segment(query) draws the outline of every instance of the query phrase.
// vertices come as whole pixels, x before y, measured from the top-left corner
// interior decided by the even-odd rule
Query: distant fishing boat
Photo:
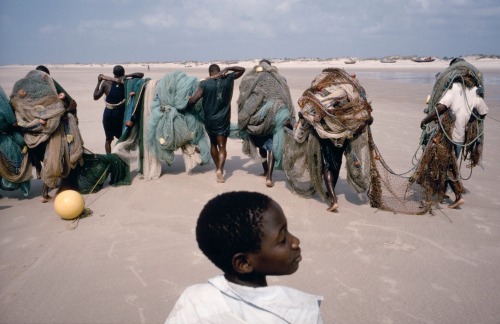
[[[397,60],[386,58],[384,58],[379,61],[382,63],[395,63],[396,61]]]
[[[413,58],[412,61],[415,62],[420,63],[431,62],[435,61],[435,59],[431,57],[424,57],[422,58]]]
[[[356,62],[357,61],[351,58],[347,59],[349,60],[344,61],[345,64],[355,64]]]

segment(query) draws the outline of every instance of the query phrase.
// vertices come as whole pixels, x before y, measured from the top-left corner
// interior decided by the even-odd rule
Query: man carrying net
[[[240,95],[238,99],[238,124],[239,134],[243,141],[243,153],[257,161],[262,162],[267,187],[273,187],[272,175],[274,167],[281,168],[285,131],[285,125],[293,125],[294,110],[288,86],[284,77],[279,74],[277,68],[272,66],[269,60],[261,60],[259,64],[246,74],[240,85]]]

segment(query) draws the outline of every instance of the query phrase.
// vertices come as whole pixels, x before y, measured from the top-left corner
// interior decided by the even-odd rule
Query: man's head
[[[114,65],[113,71],[114,77],[117,78],[124,76],[125,72],[124,67],[120,65],[116,65],[115,67]]]
[[[464,59],[460,57],[455,57],[457,58],[453,58],[450,62],[449,66],[450,66],[456,63],[463,61],[465,61]]]
[[[221,71],[219,66],[216,64],[211,64],[209,67],[208,72],[209,70],[209,75],[212,76],[216,75]]]
[[[271,62],[270,61],[266,59],[261,59],[263,60],[260,60],[259,64],[264,63],[269,64],[267,65],[271,66]]]
[[[42,71],[50,75],[50,71],[49,70],[46,66],[42,65],[40,65],[36,67],[36,70]]]
[[[269,275],[284,275],[294,273],[298,268],[298,264],[301,259],[300,255],[299,240],[288,232],[286,218],[280,206],[266,195],[255,192],[238,191],[225,193],[218,196],[209,201],[202,210],[198,219],[196,230],[196,236],[199,248],[214,264],[227,274],[264,276]]]

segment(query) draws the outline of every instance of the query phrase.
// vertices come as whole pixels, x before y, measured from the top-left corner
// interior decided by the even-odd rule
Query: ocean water
[[[371,79],[375,79],[399,82],[422,84],[434,84],[436,77],[436,73],[432,72],[411,72],[389,71],[357,71],[356,73],[360,78]],[[485,86],[492,85],[500,85],[500,72],[484,72],[484,78]]]
[[[356,71],[358,78],[363,79],[380,80],[417,84],[427,84],[432,86],[435,82],[436,78],[436,73],[432,72],[384,71]],[[495,105],[500,102],[500,72],[496,71],[483,71],[485,90],[485,99],[487,103]]]

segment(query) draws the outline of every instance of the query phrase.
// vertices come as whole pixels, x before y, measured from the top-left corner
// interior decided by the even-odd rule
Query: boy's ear
[[[237,273],[244,274],[248,274],[252,272],[253,272],[253,267],[249,261],[248,256],[244,253],[238,253],[233,256],[232,261],[233,268]]]

